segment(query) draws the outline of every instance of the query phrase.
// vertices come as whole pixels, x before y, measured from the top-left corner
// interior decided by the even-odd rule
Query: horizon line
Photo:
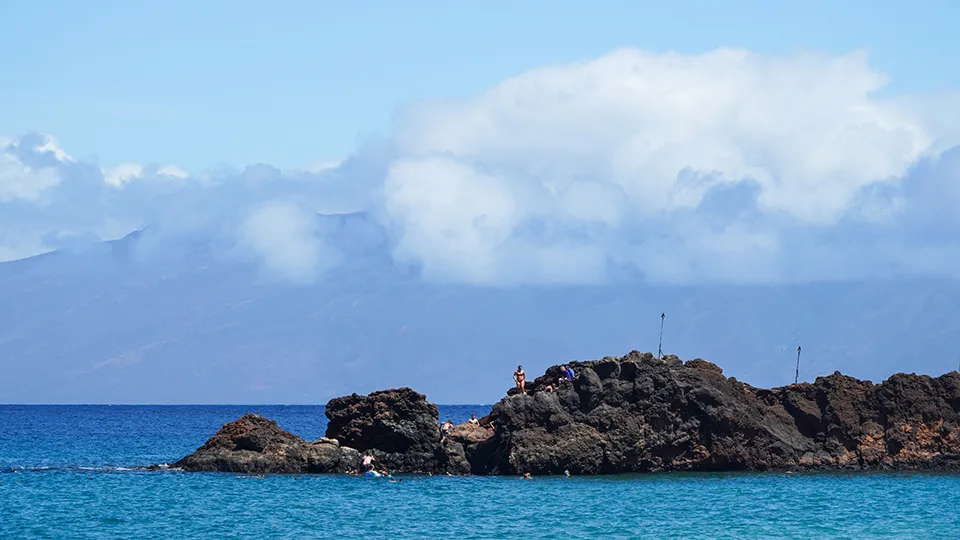
[[[162,406],[166,407],[181,406],[225,406],[240,407],[247,406],[251,407],[264,406],[295,406],[299,407],[306,406],[326,407],[326,404],[320,403],[12,403],[0,402],[0,407],[15,406],[37,406],[52,407],[75,406],[118,406],[122,407],[141,406]],[[494,403],[485,404],[481,403],[435,403],[439,406],[492,406]]]

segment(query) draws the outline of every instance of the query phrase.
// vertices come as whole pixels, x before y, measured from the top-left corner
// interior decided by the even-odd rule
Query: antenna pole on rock
[[[797,360],[795,376],[795,384],[799,383],[798,382],[799,368],[801,349],[801,348],[802,347],[798,346],[797,351]]]
[[[665,313],[661,313],[661,321],[660,336],[658,348],[658,358],[661,359],[663,358],[662,347],[663,328],[664,324],[665,317]]]

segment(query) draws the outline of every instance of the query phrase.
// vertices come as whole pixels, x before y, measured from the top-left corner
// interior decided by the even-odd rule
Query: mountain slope
[[[665,311],[664,351],[686,358],[702,357],[723,365],[727,374],[759,386],[773,386],[793,381],[797,345],[803,345],[801,380],[838,370],[877,382],[898,371],[939,374],[956,368],[960,344],[960,284],[949,281],[921,280],[767,286],[656,287],[624,283],[592,287],[492,288],[426,283],[412,270],[391,264],[388,240],[369,215],[320,216],[317,230],[343,254],[343,261],[311,285],[292,285],[276,281],[211,237],[170,237],[148,230],[79,251],[53,253],[0,265],[0,362],[5,375],[0,381],[0,402],[15,403],[318,403],[335,396],[387,387],[413,386],[440,403],[491,403],[503,394],[518,363],[536,377],[546,366],[570,359],[588,359],[621,354],[633,349],[657,351],[660,313]]]

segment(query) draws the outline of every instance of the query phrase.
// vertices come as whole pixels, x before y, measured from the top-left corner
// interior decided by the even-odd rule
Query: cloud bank
[[[242,223],[239,232],[240,245],[245,247],[261,261],[267,269],[277,274],[281,278],[297,283],[311,283],[317,276],[321,270],[338,263],[339,253],[325,246],[317,234],[314,214],[295,204],[275,201],[267,203],[253,211]]]
[[[359,149],[345,161],[292,172],[257,163],[244,169],[188,174],[172,165],[125,164],[108,167],[72,160],[50,137],[34,135],[0,142],[0,257],[10,259],[56,249],[71,241],[116,237],[146,224],[166,229],[227,231],[233,242],[279,276],[297,282],[309,282],[340,259],[310,223],[312,212],[372,211],[389,231],[396,263],[417,265],[425,279],[488,285],[595,283],[624,278],[676,283],[714,281],[740,283],[790,282],[900,275],[955,276],[960,255],[958,247],[960,188],[960,94],[881,96],[887,77],[870,67],[866,54],[766,56],[724,48],[700,55],[654,54],[625,48],[587,62],[544,67],[516,76],[469,100],[422,102],[402,111],[387,139]]]

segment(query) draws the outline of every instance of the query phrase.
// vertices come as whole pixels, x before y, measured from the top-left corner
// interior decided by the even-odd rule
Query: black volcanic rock
[[[235,421],[226,424],[198,450],[177,462],[175,466],[188,471],[213,471],[247,473],[312,473],[345,472],[356,470],[359,464],[359,455],[356,450],[340,446],[338,441],[323,438],[315,442],[305,442],[297,436],[283,430],[273,421],[256,414],[248,414]]]
[[[466,474],[471,471],[462,448],[451,440],[441,444],[437,407],[420,394],[408,388],[374,392],[367,396],[354,395],[333,399],[326,405],[326,414],[329,420],[326,436],[315,442],[307,442],[283,430],[273,421],[256,414],[248,414],[224,426],[198,450],[174,464],[184,470],[256,473],[297,473],[354,472],[359,469],[362,454],[375,456],[377,467],[393,473],[437,473]]]
[[[327,404],[325,413],[329,420],[326,437],[339,440],[343,444],[373,455],[379,464],[391,471],[414,472],[445,472],[448,459],[440,444],[441,437],[437,406],[428,402],[425,396],[408,388],[402,388],[374,392],[366,396],[355,394],[330,400]]]
[[[357,469],[361,452],[373,454],[390,472],[469,474],[598,474],[658,471],[875,470],[960,470],[960,373],[953,372],[937,377],[899,373],[878,385],[836,373],[811,382],[761,390],[728,377],[713,363],[698,358],[684,363],[672,354],[661,358],[635,351],[623,357],[568,363],[578,373],[574,381],[560,381],[561,366],[551,366],[544,375],[528,382],[526,394],[511,390],[478,425],[460,424],[443,438],[438,427],[438,409],[422,395],[408,388],[331,399],[327,406],[327,438],[309,444],[255,414],[226,425],[197,452],[176,464],[184,469],[254,472],[339,472]]]
[[[391,453],[414,452],[432,452],[440,439],[437,405],[427,402],[425,395],[406,388],[378,391],[365,396],[356,394],[332,399],[327,403],[325,413],[329,420],[326,437],[339,439],[343,444],[362,450],[377,449]]]
[[[579,474],[685,470],[704,471],[737,470],[936,469],[960,471],[960,374],[954,372],[938,377],[897,374],[878,386],[836,373],[807,383],[769,390],[758,389],[722,375],[720,367],[698,358],[684,364],[669,355],[662,360],[635,351],[624,357],[571,363],[579,375],[572,383],[558,383],[561,368],[554,366],[530,384],[526,395],[510,395],[495,405],[490,417],[498,428],[487,444],[496,446],[484,468],[495,474],[558,474],[566,470]]]

